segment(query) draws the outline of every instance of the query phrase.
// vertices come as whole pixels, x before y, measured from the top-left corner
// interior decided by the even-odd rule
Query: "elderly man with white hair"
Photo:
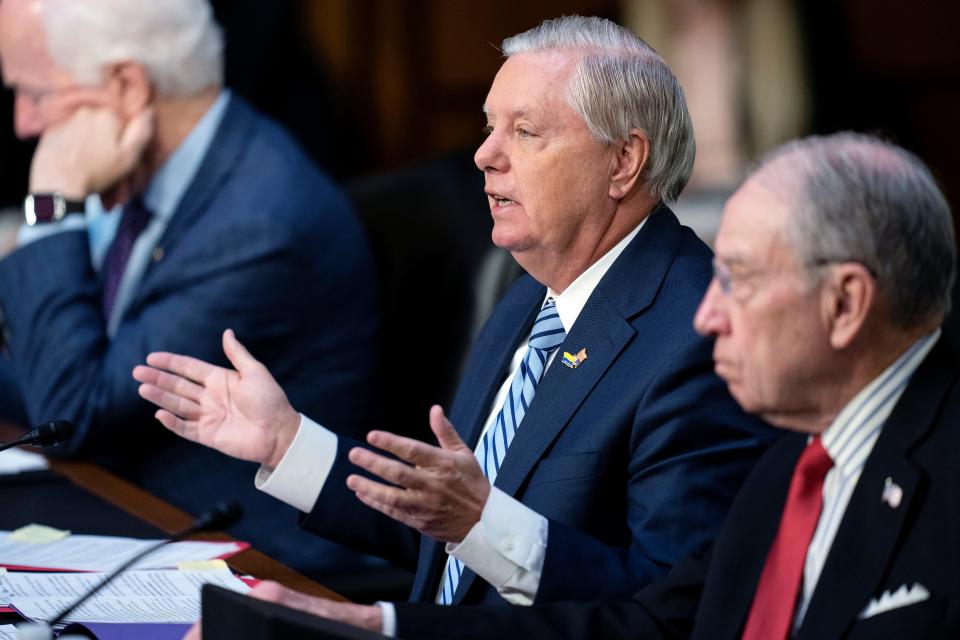
[[[219,359],[218,337],[230,326],[274,369],[286,394],[349,432],[365,428],[370,406],[362,396],[373,380],[376,287],[368,247],[345,196],[316,168],[288,134],[222,86],[222,36],[206,0],[131,2],[124,0],[3,0],[0,4],[0,56],[4,81],[15,93],[15,131],[20,138],[38,137],[18,248],[0,263],[0,294],[10,368],[32,422],[63,418],[74,421],[78,431],[60,454],[105,458],[148,488],[191,512],[231,496],[244,500],[248,511],[247,526],[237,531],[265,550],[310,570],[312,547],[303,540],[284,547],[279,526],[294,530],[292,510],[262,497],[237,478],[248,473],[244,465],[203,448],[167,439],[129,377],[129,370],[152,350],[169,349]]]

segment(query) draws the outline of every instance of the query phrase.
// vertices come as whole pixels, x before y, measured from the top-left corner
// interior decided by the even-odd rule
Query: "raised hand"
[[[299,427],[300,417],[289,403],[283,391],[263,364],[256,360],[236,338],[231,329],[223,333],[223,349],[234,369],[221,368],[191,357],[163,352],[150,353],[147,357],[147,366],[139,365],[133,369],[133,378],[140,382],[139,395],[161,408],[154,415],[166,428],[187,439],[213,448],[230,456],[275,467],[286,452]]]
[[[380,431],[369,432],[367,439],[371,445],[397,455],[403,462],[357,447],[348,453],[351,462],[397,486],[389,486],[359,475],[352,475],[347,478],[347,486],[367,505],[439,541],[459,543],[479,520],[491,488],[472,452],[460,438],[440,406],[432,406],[430,413],[430,426],[440,445],[436,447],[411,439]]]
[[[154,132],[154,115],[151,109],[146,109],[126,123],[122,123],[118,115],[107,106],[82,103],[68,117],[47,129],[42,135],[31,163],[30,190],[36,193],[58,191],[73,199],[81,199],[92,193],[102,193],[112,189],[136,169]],[[87,100],[81,92],[76,100]]]

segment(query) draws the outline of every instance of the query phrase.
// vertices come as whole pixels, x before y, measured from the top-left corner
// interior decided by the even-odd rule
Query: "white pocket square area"
[[[930,598],[930,593],[924,586],[915,582],[909,589],[906,584],[901,585],[895,592],[886,591],[878,598],[872,599],[858,617],[860,619],[866,619],[888,611],[922,602]]]

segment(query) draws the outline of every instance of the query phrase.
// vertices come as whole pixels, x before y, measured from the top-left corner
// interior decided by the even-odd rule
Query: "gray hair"
[[[800,186],[793,205],[795,222],[786,229],[785,238],[808,266],[829,261],[856,261],[867,267],[875,276],[882,300],[886,304],[892,324],[904,329],[914,328],[944,317],[950,310],[952,285],[955,277],[956,250],[951,209],[929,169],[916,155],[894,144],[875,137],[851,132],[844,132],[826,136],[814,136],[788,143],[769,153],[762,161],[761,168],[782,160],[786,162],[774,175]]]
[[[519,54],[552,51],[573,51],[582,54],[567,87],[566,101],[586,123],[594,138],[604,144],[627,140],[631,129],[643,130],[650,139],[649,159],[644,178],[651,195],[667,202],[675,201],[690,177],[695,155],[693,128],[682,89],[674,75],[654,49],[628,29],[607,20],[594,17],[567,16],[543,22],[535,28],[503,40],[502,51],[508,57]]]
[[[43,20],[51,53],[55,61],[82,83],[99,83],[104,65],[124,61],[135,61],[144,65],[158,94],[165,96],[190,96],[223,83],[223,38],[207,0],[45,0]]]

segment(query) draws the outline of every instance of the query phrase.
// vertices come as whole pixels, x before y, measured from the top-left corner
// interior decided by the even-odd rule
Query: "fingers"
[[[200,396],[205,388],[185,378],[143,365],[137,365],[133,371],[133,378],[140,382],[152,385],[161,389],[195,402],[199,401]]]
[[[370,444],[378,448],[389,452],[406,461],[419,466],[430,466],[444,459],[444,451],[437,447],[426,444],[417,440],[382,431],[372,431],[368,433],[367,440]]]
[[[424,482],[421,472],[405,463],[382,456],[361,447],[354,447],[348,454],[348,459],[354,464],[396,485],[412,489],[418,489],[424,487]]]
[[[419,517],[406,511],[392,506],[382,501],[377,499],[371,494],[359,491],[354,494],[360,501],[369,507],[374,509],[395,520],[418,530],[422,530],[423,522]]]
[[[211,375],[223,369],[192,357],[165,352],[154,352],[147,355],[146,361],[149,366],[167,371],[187,379],[201,384]]]
[[[263,365],[251,355],[249,351],[242,345],[236,337],[232,329],[228,329],[224,331],[222,340],[224,352],[233,366],[242,374],[263,368]]]
[[[405,522],[407,521],[396,514],[416,514],[423,505],[423,494],[385,485],[360,475],[353,474],[348,476],[346,484],[359,498],[362,494],[366,499],[362,499],[365,503],[369,500],[383,506],[384,508],[374,507],[390,516]],[[384,509],[396,510],[389,512]]]
[[[190,628],[184,636],[182,640],[201,640],[201,624],[202,623],[198,622]]]
[[[435,405],[430,408],[429,420],[431,429],[443,449],[457,451],[467,449],[467,447],[456,431],[453,425],[445,416],[443,409],[440,405]]]
[[[201,407],[198,402],[170,392],[152,384],[141,384],[138,388],[138,393],[141,397],[155,405],[187,420],[195,420],[199,418],[201,413]]]
[[[198,430],[179,417],[165,410],[161,409],[155,412],[154,416],[163,426],[177,435],[191,441],[199,442]]]

